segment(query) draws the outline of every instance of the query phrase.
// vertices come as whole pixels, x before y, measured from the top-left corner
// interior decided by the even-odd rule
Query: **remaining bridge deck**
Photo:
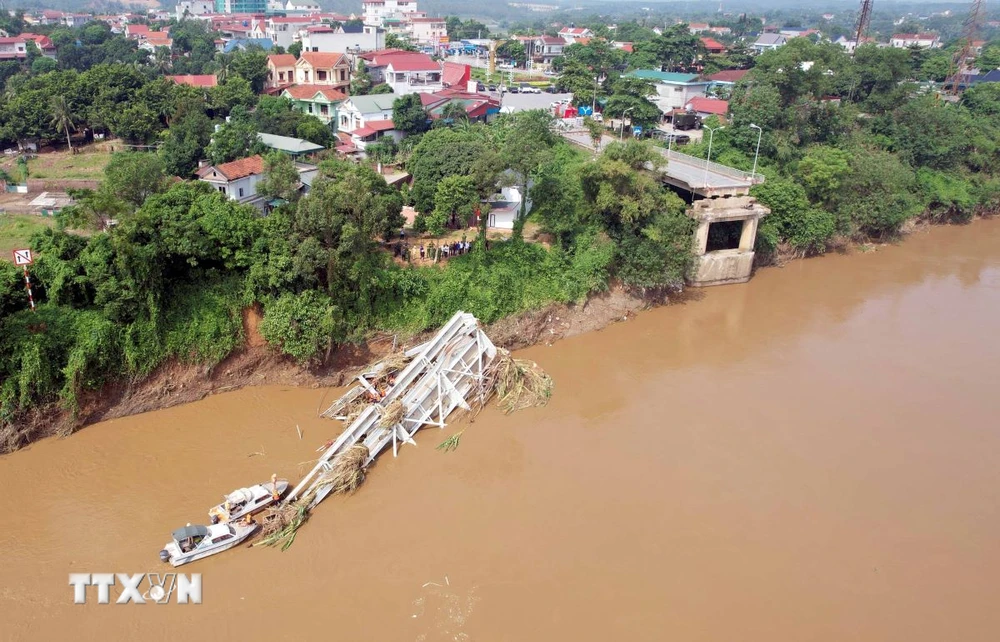
[[[667,161],[663,174],[664,182],[705,197],[746,195],[752,185],[763,182],[764,177],[758,173],[751,181],[751,172],[746,172],[717,163],[708,161],[673,150],[658,148]],[[593,150],[592,140],[587,132],[579,131],[562,131],[561,134],[569,141],[585,148]],[[602,142],[603,146],[615,141],[615,137],[605,136]]]

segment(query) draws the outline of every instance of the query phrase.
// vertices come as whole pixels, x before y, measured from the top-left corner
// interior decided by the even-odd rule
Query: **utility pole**
[[[946,88],[949,94],[954,96],[959,93],[959,86],[964,82],[967,86],[970,75],[969,60],[973,58],[974,42],[978,33],[980,19],[982,11],[983,0],[973,0],[968,17],[965,19],[961,48],[956,52],[951,65],[952,72],[946,82]]]
[[[873,0],[862,0],[862,2],[855,31],[855,45],[852,58],[865,37],[866,38],[869,31],[873,5]]]

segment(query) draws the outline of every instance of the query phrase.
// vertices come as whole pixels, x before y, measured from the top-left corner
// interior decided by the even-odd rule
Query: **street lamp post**
[[[622,120],[620,130],[620,142],[623,141],[623,137],[625,121],[625,114],[626,114],[634,108],[629,108],[625,110],[624,111],[622,115]]]
[[[710,131],[710,138],[706,162],[705,168],[704,179],[704,184],[707,189],[708,186],[708,170],[711,156],[711,152],[714,136],[714,132],[725,127],[721,126],[714,128],[703,126],[703,129],[706,129]]]
[[[757,129],[759,133],[758,138],[756,149],[755,156],[751,178],[751,185],[753,184],[755,177],[756,169],[758,161],[759,156],[759,152],[762,136],[762,128],[755,124],[751,123],[749,128]]]
[[[595,82],[593,98],[592,105],[592,116],[596,111],[596,97],[598,90],[598,86],[599,76],[595,76]]]

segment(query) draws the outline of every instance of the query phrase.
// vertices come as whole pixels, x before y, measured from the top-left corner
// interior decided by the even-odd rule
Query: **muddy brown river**
[[[748,284],[704,290],[696,300],[647,312],[606,330],[523,351],[553,374],[557,389],[549,406],[506,417],[491,408],[472,424],[425,431],[395,459],[384,453],[357,495],[324,501],[288,551],[239,548],[179,569],[203,574],[202,605],[99,605],[93,588],[86,605],[74,605],[68,573],[166,571],[156,557],[174,527],[205,520],[207,509],[227,491],[277,474],[295,478],[340,424],[315,417],[338,391],[263,387],[223,394],[189,405],[89,426],[68,439],[49,439],[0,460],[0,640],[368,640],[391,641],[659,640],[698,641],[994,641],[1000,637],[1000,425],[1000,224],[999,220],[916,233],[899,246],[764,269]],[[455,453],[434,450],[445,436],[466,429]]]

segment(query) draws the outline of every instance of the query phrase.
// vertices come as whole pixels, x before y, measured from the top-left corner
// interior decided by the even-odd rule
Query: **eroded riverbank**
[[[557,389],[550,406],[506,417],[489,408],[474,424],[418,434],[419,446],[379,460],[359,494],[325,502],[288,552],[240,549],[190,566],[204,575],[205,604],[195,607],[74,606],[66,573],[157,570],[156,554],[172,527],[199,519],[222,492],[277,472],[290,477],[340,425],[315,418],[335,390],[268,386],[215,395],[200,402],[93,425],[68,439],[48,439],[0,460],[0,510],[8,518],[0,537],[0,565],[7,581],[0,597],[0,617],[11,640],[126,637],[146,640],[215,637],[267,641],[321,636],[386,640],[846,640],[992,640],[1000,622],[992,603],[992,580],[1000,571],[1000,438],[995,370],[1000,354],[994,331],[1000,314],[1000,220],[917,232],[905,243],[868,254],[826,257],[762,271],[747,285],[706,290],[695,304],[660,307],[606,329],[523,351],[553,375]],[[446,436],[467,427],[458,451],[446,455],[432,448]]]

